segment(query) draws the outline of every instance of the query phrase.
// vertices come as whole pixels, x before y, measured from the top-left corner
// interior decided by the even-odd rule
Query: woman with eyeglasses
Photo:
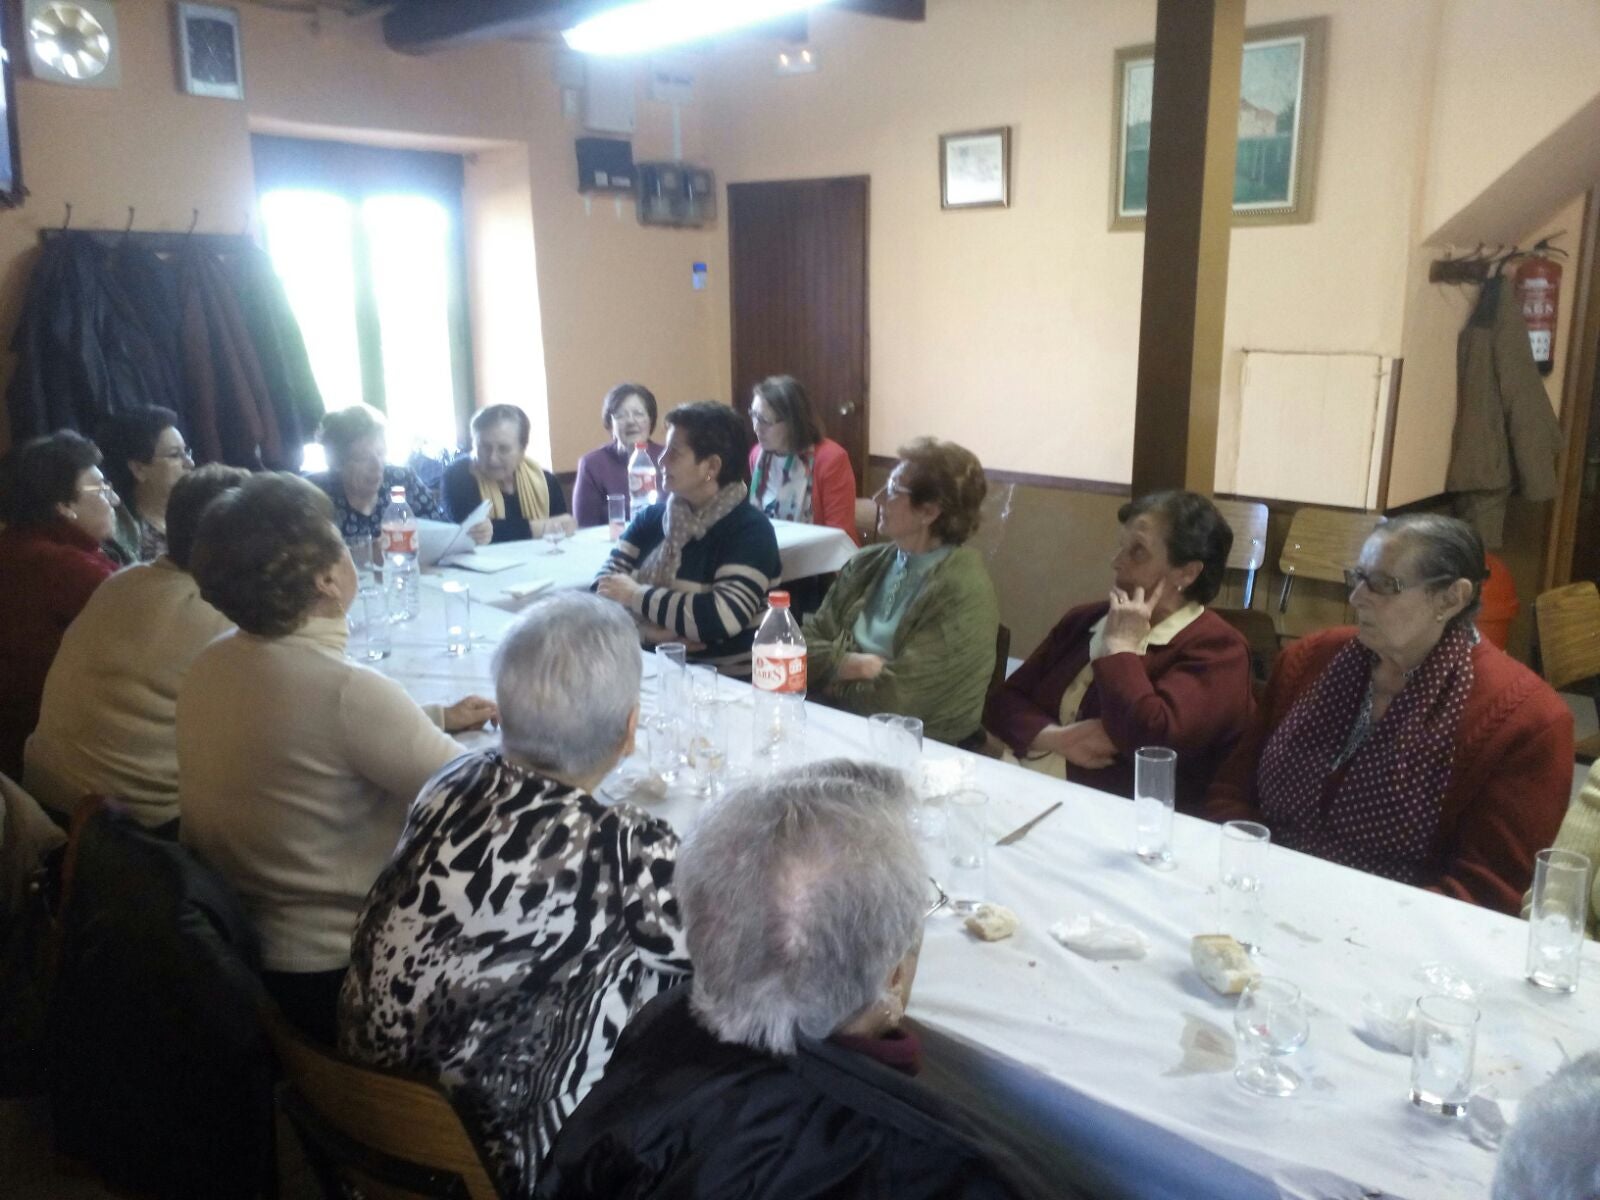
[[[177,413],[161,406],[134,408],[110,416],[99,428],[97,442],[104,456],[102,470],[123,501],[115,513],[115,529],[107,550],[124,565],[153,562],[167,552],[166,505],[174,484],[195,465],[178,425]]]
[[[790,375],[771,376],[755,386],[749,415],[758,443],[750,450],[750,501],[770,518],[839,528],[858,545],[860,540],[855,521],[856,478],[844,447],[825,436],[823,426],[804,387]]]
[[[996,595],[980,554],[963,544],[977,529],[987,485],[981,465],[971,452],[953,443],[923,437],[902,448],[899,460],[879,494],[879,530],[886,541],[860,550],[845,566],[817,611],[805,621],[810,696],[861,716],[885,711],[921,719],[927,736],[954,745],[980,742],[983,701],[994,670],[999,617]]]
[[[45,680],[64,632],[99,585],[117,569],[102,547],[113,535],[118,497],[100,471],[101,453],[93,443],[74,432],[63,431],[25,443],[11,452],[0,475],[0,578],[0,640],[0,772],[15,780],[21,778],[24,743],[37,724]]]
[[[1031,769],[1129,798],[1133,797],[1135,753],[1143,746],[1164,746],[1178,751],[1176,797],[1179,811],[1198,813],[1215,772],[1242,735],[1253,709],[1248,645],[1239,633],[1208,607],[1221,586],[1233,533],[1211,501],[1192,492],[1172,490],[1150,494],[1121,506],[1117,550],[1111,561],[1110,599],[1071,608],[1027,660],[987,700],[984,727]]]
[[[1389,521],[1373,532],[1346,578],[1358,625],[1324,631],[1297,641],[1280,657],[1261,710],[1209,791],[1206,815],[1218,820],[1243,818],[1264,822],[1279,845],[1515,915],[1532,878],[1534,854],[1555,839],[1572,788],[1573,722],[1565,703],[1537,675],[1480,637],[1473,623],[1486,573],[1483,541],[1470,524],[1437,514],[1415,514]]]

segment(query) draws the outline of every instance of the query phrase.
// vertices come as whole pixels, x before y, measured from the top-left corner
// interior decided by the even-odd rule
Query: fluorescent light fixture
[[[567,45],[577,52],[598,55],[629,55],[647,52],[669,45],[691,42],[742,27],[758,24],[824,4],[831,0],[633,0],[583,21],[563,33]]]

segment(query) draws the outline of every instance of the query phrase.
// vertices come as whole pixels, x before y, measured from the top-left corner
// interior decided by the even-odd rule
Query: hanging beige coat
[[[1526,326],[1513,290],[1498,276],[1486,281],[1478,304],[1458,340],[1458,406],[1446,489],[1456,494],[1459,514],[1474,523],[1491,551],[1502,544],[1506,501],[1512,493],[1533,501],[1552,500],[1558,491],[1557,462],[1562,443],[1561,430],[1532,357]]]

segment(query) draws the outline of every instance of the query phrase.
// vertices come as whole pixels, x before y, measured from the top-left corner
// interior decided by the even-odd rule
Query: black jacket
[[[1067,1181],[1082,1174],[1044,1146],[1024,1147],[979,1112],[853,1051],[822,1041],[803,1038],[796,1054],[785,1059],[718,1041],[692,1018],[687,986],[653,1000],[627,1027],[602,1079],[567,1120],[541,1170],[535,1196],[543,1200],[623,1200],[738,1197],[744,1200],[933,1200],[937,1198],[1069,1198],[1085,1195]]]
[[[471,470],[472,459],[469,453],[457,458],[444,472],[440,489],[443,506],[450,519],[457,522],[464,521],[482,501],[479,485]],[[507,518],[492,520],[494,543],[530,539],[532,535],[530,522],[518,507],[514,515],[510,509],[516,507],[515,497],[509,497]],[[549,517],[568,515],[569,509],[565,495],[556,476],[546,469],[544,476],[549,495]]]

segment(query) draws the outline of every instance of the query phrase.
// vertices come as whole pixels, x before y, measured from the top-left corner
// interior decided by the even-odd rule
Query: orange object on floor
[[[1476,623],[1481,634],[1503,651],[1507,645],[1511,626],[1520,610],[1514,581],[1505,563],[1496,554],[1485,554],[1489,574],[1482,587],[1481,606]]]

